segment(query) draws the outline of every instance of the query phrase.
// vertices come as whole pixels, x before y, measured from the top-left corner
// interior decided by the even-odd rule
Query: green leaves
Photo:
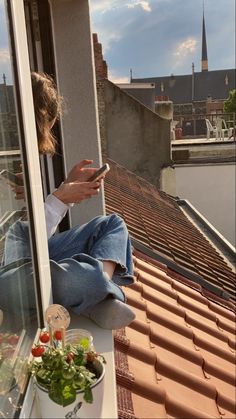
[[[62,371],[62,375],[64,379],[68,380],[72,380],[73,378],[76,373],[76,368],[73,366],[64,365]]]
[[[87,403],[91,403],[93,402],[93,398],[92,391],[90,386],[88,386],[85,388],[84,395],[84,399]]]
[[[100,374],[96,371],[94,361],[99,358],[104,362],[106,361],[94,351],[89,351],[89,340],[85,338],[80,341],[79,345],[66,344],[65,348],[59,347],[58,348],[45,346],[45,350],[41,358],[39,358],[30,365],[31,372],[35,375],[36,379],[41,386],[48,391],[48,395],[54,402],[62,406],[67,406],[74,402],[76,398],[76,392],[81,391],[83,392],[84,400],[88,403],[92,403],[93,397],[91,387],[96,381]]]
[[[64,407],[69,405],[75,401],[76,397],[76,392],[75,388],[71,385],[67,384],[65,380],[61,380],[58,382],[53,382],[50,388],[49,393],[49,397],[56,403],[63,406]]]
[[[51,379],[52,371],[48,370],[44,368],[40,368],[37,372],[36,374],[36,378],[38,382],[44,386],[44,387],[49,388],[49,387],[51,383]]]
[[[229,95],[227,100],[225,101],[224,106],[224,112],[229,113],[236,113],[236,89],[232,89],[234,90],[229,91]]]

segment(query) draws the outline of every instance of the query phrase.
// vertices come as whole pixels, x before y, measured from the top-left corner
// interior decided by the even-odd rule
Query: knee
[[[127,229],[125,222],[122,217],[121,218],[118,214],[114,213],[112,214],[111,214],[107,216],[106,217],[108,221],[109,222],[115,224],[113,225],[118,225],[124,228],[125,229]]]
[[[114,222],[120,223],[124,223],[124,221],[118,214],[114,213],[111,214],[106,216],[105,217],[109,220],[110,220]]]
[[[25,236],[26,233],[27,235],[28,229],[27,223],[23,223],[22,221],[18,220],[13,225],[12,224],[8,230],[7,235],[10,236],[22,237]]]
[[[113,230],[117,230],[117,228],[120,232],[122,230],[126,233],[128,232],[127,227],[124,220],[120,216],[115,213],[112,214],[103,216],[100,216],[95,219],[97,227],[101,227],[101,228],[106,230],[107,229],[112,231]]]

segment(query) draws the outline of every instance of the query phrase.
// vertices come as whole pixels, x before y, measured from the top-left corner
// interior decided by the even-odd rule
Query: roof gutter
[[[187,200],[183,199],[176,199],[178,205],[184,209],[191,218],[197,225],[217,247],[234,267],[235,269],[236,251],[234,246],[227,240],[225,238],[198,210]]]

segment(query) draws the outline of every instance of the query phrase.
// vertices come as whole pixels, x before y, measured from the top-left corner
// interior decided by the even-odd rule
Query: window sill
[[[113,419],[118,417],[117,412],[116,384],[115,375],[114,352],[113,339],[113,335],[112,331],[102,329],[88,319],[82,316],[77,316],[70,312],[71,318],[70,329],[75,328],[80,328],[89,330],[93,336],[95,349],[104,356],[106,360],[105,385],[104,397],[101,418]],[[32,400],[32,392],[28,390],[24,403],[20,417],[23,418],[29,417],[31,419],[40,419],[40,414],[36,399]],[[27,409],[32,404],[32,407],[30,416],[25,416]]]

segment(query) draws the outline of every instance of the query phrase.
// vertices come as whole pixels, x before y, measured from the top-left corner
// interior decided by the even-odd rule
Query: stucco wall
[[[62,134],[64,147],[65,171],[67,174],[73,165],[83,159],[93,159],[95,167],[101,165],[101,153],[97,104],[95,71],[90,24],[89,5],[88,0],[66,0],[50,0],[54,38],[55,58],[59,91],[64,98],[66,110],[63,114],[62,121]],[[86,200],[75,206],[71,209],[71,219],[72,225],[81,224],[98,215],[104,213],[104,204],[103,189],[99,194],[91,200]]]
[[[63,96],[66,109],[61,119],[61,129],[63,141],[63,148],[65,167],[65,172],[68,173],[71,167],[76,163],[83,159],[94,159],[94,167],[101,166],[101,153],[99,129],[97,106],[95,70],[90,24],[89,5],[88,0],[50,0],[53,32],[54,36],[54,46],[57,77],[57,81],[60,93]],[[98,215],[104,213],[104,205],[103,190],[101,190],[98,196],[88,200],[84,200],[80,205],[75,205],[71,210],[71,217],[72,225],[81,224]]]
[[[235,163],[228,163],[198,164],[178,165],[171,169],[165,169],[162,174],[162,189],[167,193],[172,194],[181,198],[189,200],[195,207],[234,247],[236,245],[235,228],[235,207],[236,203],[235,192],[236,188],[235,173],[236,168]]]
[[[118,85],[119,89],[120,88],[128,94],[133,97],[140,102],[150,109],[155,112],[155,85],[153,84],[152,83],[153,87],[149,87],[145,88],[145,87],[140,88],[132,87],[132,82],[130,85],[131,87],[127,87],[127,84],[125,84],[125,87],[121,85]]]
[[[155,112],[161,116],[165,118],[173,119],[173,102],[171,101],[156,101],[155,104]]]
[[[104,80],[104,90],[103,90],[105,106],[105,117],[103,120],[105,135],[103,139],[103,149],[106,149],[106,153],[110,158],[153,183],[159,187],[161,167],[171,164],[170,137],[170,120],[161,117],[130,96],[108,80]]]

